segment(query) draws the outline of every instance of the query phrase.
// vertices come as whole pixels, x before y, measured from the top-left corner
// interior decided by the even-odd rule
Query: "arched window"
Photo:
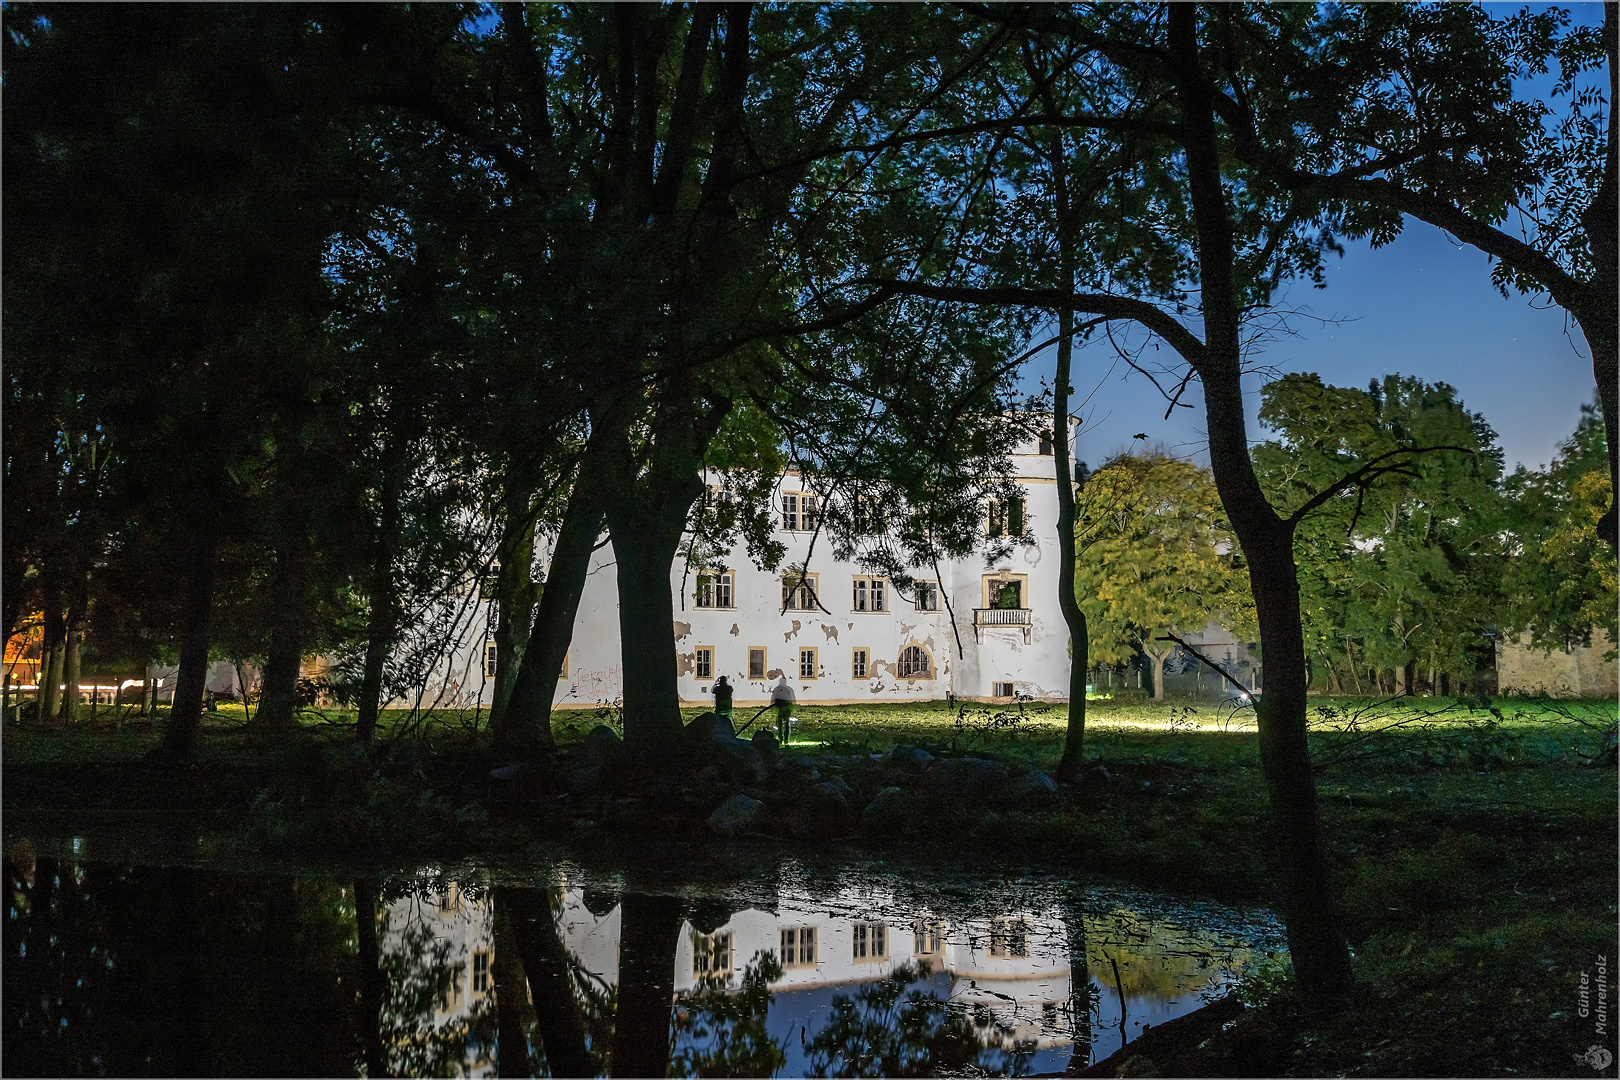
[[[927,651],[919,646],[913,645],[905,648],[900,652],[897,664],[897,675],[901,678],[932,678],[931,659]]]

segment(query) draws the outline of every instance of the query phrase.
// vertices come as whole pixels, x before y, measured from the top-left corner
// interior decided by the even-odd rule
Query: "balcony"
[[[1005,628],[1021,630],[1025,644],[1029,644],[1031,639],[1031,609],[1025,608],[973,608],[975,639],[981,640],[981,630],[987,628]]]

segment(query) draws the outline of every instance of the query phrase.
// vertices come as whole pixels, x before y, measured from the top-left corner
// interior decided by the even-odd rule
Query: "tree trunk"
[[[534,489],[532,485],[521,491],[510,493],[507,517],[497,549],[499,565],[496,601],[496,676],[490,715],[490,726],[492,734],[501,725],[508,710],[531,634],[531,622],[539,589],[533,579],[534,535],[535,524]]]
[[[512,912],[497,894],[493,912],[493,954],[491,970],[494,985],[497,1028],[497,1076],[502,1077],[531,1077],[533,1069],[528,1042],[528,990],[512,924]]]
[[[1620,299],[1620,132],[1610,111],[1604,172],[1592,202],[1581,217],[1595,271],[1587,293],[1591,302],[1572,312],[1589,342],[1605,428],[1611,484],[1610,504],[1599,523],[1598,534],[1615,549],[1620,551],[1620,529],[1616,499],[1620,497],[1620,405],[1620,312],[1616,312]],[[1610,86],[1609,105],[1620,99],[1620,5],[1604,3],[1604,37]]]
[[[570,984],[568,956],[556,929],[550,897],[539,889],[499,887],[495,891],[496,912],[507,911],[533,1002],[535,1019],[550,1075],[560,1077],[595,1077],[597,1069],[588,1052],[584,1022]],[[621,960],[620,975],[620,999],[623,1003],[624,968]],[[635,1075],[663,1076],[663,1071]],[[624,950],[621,929],[621,957]]]
[[[662,1077],[667,1075],[670,1059],[671,1014],[673,999],[673,963],[683,922],[682,903],[678,898],[626,892],[621,901],[621,937],[617,1010],[612,1043],[611,1075],[618,1077]]]
[[[381,1011],[386,988],[386,977],[381,968],[381,957],[377,932],[378,890],[375,882],[362,878],[354,882],[359,974],[359,995],[360,1015],[358,1024],[367,1076],[373,1078],[389,1076],[381,1034]]]
[[[190,545],[185,566],[185,605],[179,651],[177,683],[161,753],[172,760],[186,760],[194,754],[200,731],[207,677],[211,610],[215,579],[217,539],[196,538]]]
[[[38,719],[42,721],[54,719],[59,709],[61,698],[60,687],[65,650],[67,629],[66,622],[61,606],[47,599],[43,619],[43,639],[39,682],[41,689]]]
[[[66,722],[75,723],[80,719],[81,707],[82,646],[84,628],[84,614],[82,604],[77,602],[69,611],[64,654],[63,693],[63,717]]]
[[[357,741],[368,745],[374,737],[379,717],[386,660],[395,636],[398,618],[393,573],[393,560],[399,522],[400,476],[398,463],[389,462],[385,469],[379,496],[380,510],[369,585],[369,626],[357,720]]]
[[[1070,637],[1069,695],[1064,748],[1058,768],[1059,779],[1077,780],[1083,768],[1086,713],[1086,679],[1089,668],[1089,627],[1076,595],[1075,479],[1069,444],[1069,402],[1075,314],[1065,307],[1058,312],[1058,336],[1054,390],[1052,440],[1058,499],[1057,533],[1059,562],[1058,603]],[[1054,135],[1052,159],[1060,251],[1060,272],[1064,290],[1072,290],[1075,284],[1073,241],[1064,151],[1060,135]]]
[[[276,595],[271,598],[269,639],[259,708],[254,718],[258,727],[273,730],[284,730],[293,727],[297,685],[302,657],[307,581],[303,551],[295,549],[281,552],[277,562],[275,578]],[[246,689],[244,685],[244,708],[246,704]]]
[[[681,726],[670,575],[680,532],[642,519],[621,505],[608,513],[617,566],[624,695],[624,732],[626,748],[641,755],[655,755],[679,736]],[[681,519],[695,497],[683,501]]]
[[[272,636],[264,670],[260,705],[255,720],[258,726],[269,729],[284,730],[293,727],[297,686],[302,655],[300,628],[289,619],[282,625],[277,627]]]
[[[1223,189],[1212,96],[1198,56],[1198,6],[1187,4],[1168,6],[1168,36],[1177,98],[1180,105],[1199,268],[1205,351],[1194,365],[1204,387],[1211,465],[1221,499],[1249,567],[1266,667],[1266,690],[1255,700],[1260,748],[1275,831],[1274,849],[1283,886],[1283,901],[1290,951],[1301,989],[1307,996],[1330,997],[1347,991],[1352,982],[1348,950],[1336,917],[1306,733],[1306,668],[1292,523],[1280,519],[1260,488],[1249,453],[1241,380],[1240,298],[1234,276],[1236,246]]]
[[[496,745],[515,754],[555,746],[549,715],[564,664],[595,544],[602,528],[603,516],[599,478],[583,464],[566,509],[520,667],[506,712],[498,719],[492,716],[491,729]]]
[[[1165,699],[1164,680],[1164,665],[1171,652],[1158,650],[1151,647],[1145,647],[1144,652],[1150,663],[1152,676],[1153,700],[1159,703],[1163,703]]]

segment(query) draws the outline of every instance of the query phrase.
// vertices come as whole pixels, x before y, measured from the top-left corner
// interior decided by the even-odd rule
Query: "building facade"
[[[853,563],[832,558],[830,538],[816,533],[817,500],[799,475],[789,471],[773,491],[776,537],[787,549],[781,569],[767,572],[753,565],[739,544],[722,567],[671,566],[671,584],[680,693],[684,705],[702,706],[719,676],[730,680],[738,707],[765,703],[784,679],[801,702],[823,704],[963,698],[1064,700],[1068,692],[1069,640],[1058,604],[1057,481],[1051,443],[1044,439],[1019,446],[1011,461],[1023,498],[1016,506],[987,506],[982,549],[970,556],[914,570],[919,584],[907,591]],[[592,558],[555,704],[560,708],[592,708],[614,703],[623,694],[613,545],[604,542]],[[466,618],[466,630],[435,679],[440,706],[487,705],[493,696],[493,614]],[[1025,538],[1008,556],[985,565],[993,535]]]

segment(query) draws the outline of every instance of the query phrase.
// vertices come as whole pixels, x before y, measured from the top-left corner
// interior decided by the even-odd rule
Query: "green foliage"
[[[766,1031],[767,1012],[774,997],[768,987],[784,973],[774,953],[761,952],[745,965],[739,990],[728,988],[723,977],[707,976],[700,987],[678,1000],[671,1036],[675,1044],[689,1043],[672,1056],[670,1069],[674,1076],[773,1076],[787,1062],[783,1049]]]
[[[1599,539],[1596,526],[1611,500],[1604,431],[1595,406],[1586,405],[1574,433],[1547,469],[1533,472],[1520,467],[1504,483],[1511,505],[1508,521],[1512,557],[1505,565],[1504,588],[1508,601],[1504,622],[1509,630],[1529,630],[1534,644],[1547,649],[1590,643],[1593,630],[1605,630],[1612,644],[1620,640],[1616,625],[1616,558],[1613,548]]]
[[[1329,673],[1334,689],[1356,685],[1368,669],[1402,669],[1413,663],[1426,672],[1450,673],[1464,685],[1499,606],[1502,501],[1499,494],[1500,456],[1494,433],[1479,416],[1464,409],[1451,387],[1392,374],[1362,390],[1325,385],[1316,375],[1288,375],[1264,388],[1259,418],[1278,435],[1253,450],[1256,470],[1270,497],[1283,513],[1302,513],[1295,544],[1307,645],[1315,670]]]
[[[1156,453],[1115,457],[1089,477],[1076,502],[1077,547],[1076,592],[1089,623],[1092,661],[1111,665],[1126,660],[1138,649],[1162,661],[1175,647],[1156,638],[1165,633],[1183,634],[1202,630],[1212,620],[1241,635],[1253,632],[1253,603],[1242,561],[1208,470]]]

